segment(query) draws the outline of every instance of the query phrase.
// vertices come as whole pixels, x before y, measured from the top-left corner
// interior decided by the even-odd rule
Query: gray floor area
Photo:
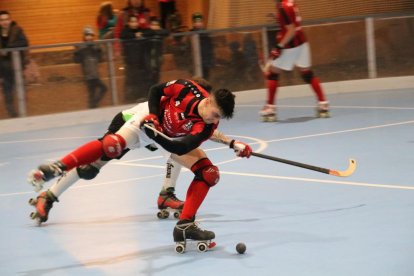
[[[203,145],[213,163],[220,167],[221,179],[218,185],[211,189],[198,215],[202,228],[215,231],[217,245],[214,249],[201,254],[191,245],[186,254],[175,254],[172,233],[176,219],[159,220],[156,216],[156,199],[163,179],[165,159],[158,153],[140,149],[132,151],[120,161],[113,161],[92,181],[81,181],[69,189],[51,211],[49,221],[40,227],[35,226],[29,215],[33,208],[26,201],[36,195],[25,181],[28,171],[43,162],[59,158],[79,145],[101,135],[109,122],[104,122],[10,133],[0,132],[0,214],[2,226],[0,230],[0,275],[319,275],[373,275],[414,275],[414,219],[414,137],[414,89],[392,90],[337,94],[328,96],[332,106],[332,119],[314,119],[314,96],[280,99],[278,112],[280,121],[276,123],[259,123],[257,113],[261,107],[263,98],[252,94],[249,101],[238,105],[235,119],[221,122],[221,130],[229,135],[250,143],[255,151],[283,158],[333,169],[345,170],[351,157],[358,161],[357,171],[351,177],[341,178],[254,157],[247,159],[236,159],[232,151],[211,141]],[[190,172],[182,171],[176,193],[183,198],[192,176]],[[238,255],[234,248],[239,241],[247,245],[246,255]]]

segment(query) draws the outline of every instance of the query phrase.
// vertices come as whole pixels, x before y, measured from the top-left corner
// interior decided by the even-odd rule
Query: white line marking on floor
[[[378,188],[395,189],[414,190],[413,186],[392,185],[382,184],[377,184],[358,182],[339,181],[331,180],[327,180],[308,178],[293,177],[289,177],[270,175],[248,173],[230,172],[224,171],[220,171],[221,174],[235,175],[240,176],[245,176],[263,178],[277,179],[295,181],[314,182],[326,184],[330,184],[349,185],[354,186],[371,187]]]

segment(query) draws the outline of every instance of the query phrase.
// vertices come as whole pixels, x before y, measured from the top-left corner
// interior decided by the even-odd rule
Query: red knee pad
[[[209,187],[215,186],[218,182],[220,178],[219,170],[218,167],[214,166],[208,158],[203,158],[205,159],[201,159],[194,164],[191,168],[191,169],[198,178],[206,183]]]
[[[125,147],[126,143],[123,137],[117,134],[108,134],[103,138],[102,143],[102,147],[105,154],[107,156],[110,158],[115,158],[121,155]]]

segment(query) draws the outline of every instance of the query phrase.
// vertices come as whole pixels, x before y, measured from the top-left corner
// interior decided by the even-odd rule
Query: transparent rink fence
[[[132,41],[102,40],[92,43],[102,50],[102,58],[98,66],[99,78],[107,89],[96,104],[92,106],[82,65],[74,60],[75,52],[80,47],[92,46],[84,43],[76,43],[36,46],[25,48],[5,49],[11,51],[15,73],[15,105],[20,117],[57,113],[119,105],[145,101],[150,86],[156,83],[179,78],[189,78],[196,75],[205,77],[216,87],[224,87],[237,91],[265,88],[264,79],[260,68],[274,42],[274,37],[278,29],[274,26],[253,26],[248,27],[196,32],[175,33],[165,37],[154,37]],[[350,19],[329,23],[319,23],[307,24],[304,28],[311,46],[313,69],[323,82],[414,75],[414,52],[411,47],[414,43],[414,16],[400,16]],[[281,86],[304,84],[297,71],[282,73]],[[0,93],[0,119],[8,118],[2,93]],[[21,66],[21,52],[25,55],[26,67]]]

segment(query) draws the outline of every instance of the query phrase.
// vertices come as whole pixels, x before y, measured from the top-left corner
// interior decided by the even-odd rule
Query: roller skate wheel
[[[262,116],[262,122],[276,122],[276,116]]]
[[[36,212],[35,212],[31,212],[30,217],[30,218],[34,220],[35,218],[36,220],[37,214]]]
[[[185,251],[185,246],[182,244],[177,244],[175,247],[175,252],[181,254],[183,254]]]
[[[37,199],[31,198],[30,198],[28,202],[29,204],[34,206],[35,205],[37,204]]]
[[[169,212],[166,210],[162,210],[157,213],[157,217],[160,219],[165,219],[169,217]]]
[[[201,242],[197,244],[197,248],[199,252],[203,252],[207,251],[208,247],[206,243],[205,242]]]
[[[180,215],[180,212],[174,212],[174,218],[178,219]]]

